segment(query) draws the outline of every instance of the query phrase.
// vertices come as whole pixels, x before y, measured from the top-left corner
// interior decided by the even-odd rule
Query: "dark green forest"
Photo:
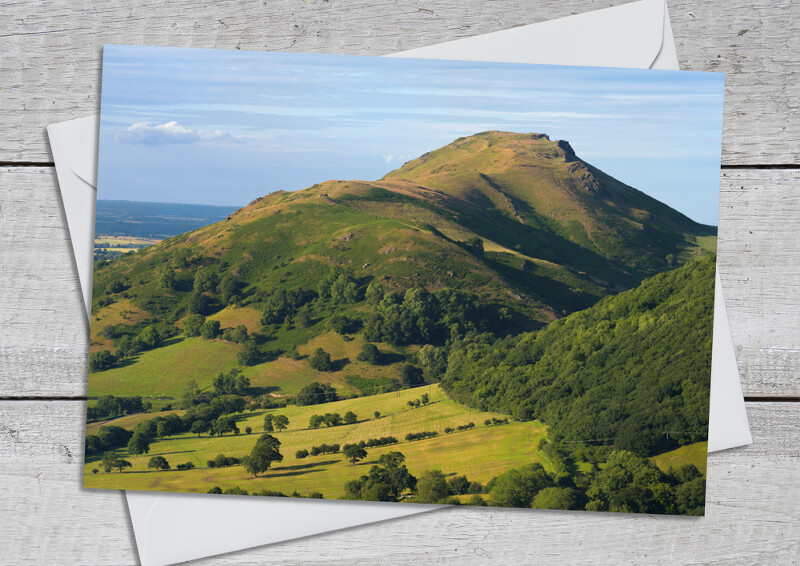
[[[646,280],[640,287],[602,300],[594,306],[554,322],[537,333],[526,333],[499,341],[483,340],[468,341],[451,352],[442,385],[454,399],[478,408],[506,412],[524,420],[539,419],[547,423],[561,437],[569,441],[603,442],[644,455],[651,455],[706,438],[713,318],[715,258],[710,256]]]

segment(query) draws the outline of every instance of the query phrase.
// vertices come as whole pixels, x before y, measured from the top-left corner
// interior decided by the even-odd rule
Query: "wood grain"
[[[0,120],[3,128],[0,162],[51,162],[44,129],[47,124],[95,113],[98,108],[101,48],[106,43],[378,55],[621,4],[628,0],[554,0],[493,2],[442,0],[402,0],[368,3],[358,0],[277,0],[150,2],[115,0],[92,5],[65,0],[23,2],[4,4],[0,37]],[[800,88],[800,3],[793,1],[669,1],[681,68],[699,71],[723,71],[727,73],[723,159],[724,164],[800,164],[797,149],[800,144]]]
[[[0,4],[0,398],[0,428],[0,564],[136,564],[138,560],[122,493],[80,490],[85,402],[21,400],[26,397],[72,397],[86,395],[86,327],[69,237],[52,167],[35,166],[51,162],[45,125],[98,112],[101,45],[117,43],[378,55],[621,4],[629,0],[507,1],[403,0],[369,3],[358,0],[242,0],[238,2],[109,0],[100,4],[55,0]],[[707,516],[701,519],[488,509],[454,509],[202,560],[202,564],[371,564],[375,563],[546,564],[648,563],[661,564],[800,564],[800,445],[797,441],[800,403],[747,403],[755,444],[710,456]],[[681,68],[727,72],[722,163],[728,166],[792,165],[792,169],[724,169],[721,181],[719,262],[745,395],[797,399],[800,395],[800,244],[800,233],[795,228],[800,212],[800,3],[793,0],[668,0]]]
[[[795,439],[800,403],[752,403],[747,405],[755,439],[751,447],[714,454],[709,459],[707,513],[705,518],[666,517],[492,509],[458,508],[362,527],[204,560],[199,564],[389,564],[412,563],[507,564],[515,563],[580,564],[615,563],[689,564],[788,564],[800,557],[800,509],[791,495],[800,491],[800,446]],[[84,403],[75,401],[4,401],[0,403],[0,479],[0,557],[14,557],[14,564],[135,564],[137,559],[129,529],[122,528],[129,520],[119,492],[80,490]]]
[[[82,396],[86,391],[87,331],[75,265],[53,168],[0,168],[0,210],[3,216],[0,234],[3,267],[0,273],[0,333],[0,396]],[[745,394],[755,396],[800,396],[800,316],[800,283],[796,272],[800,259],[800,233],[795,228],[794,219],[800,216],[800,170],[727,170],[721,178],[720,239],[720,268]]]

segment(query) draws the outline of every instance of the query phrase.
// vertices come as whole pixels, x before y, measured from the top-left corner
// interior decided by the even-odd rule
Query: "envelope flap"
[[[634,3],[472,37],[406,51],[388,56],[438,59],[467,60],[519,63],[536,63],[558,65],[609,66],[629,68],[649,68],[660,52],[664,36],[665,0],[642,0]],[[490,39],[497,49],[486,51],[485,46]]]
[[[47,128],[51,134],[51,140],[56,139],[65,161],[70,170],[75,173],[78,177],[93,187],[97,187],[97,162],[96,157],[97,153],[99,116],[95,115],[52,125]]]

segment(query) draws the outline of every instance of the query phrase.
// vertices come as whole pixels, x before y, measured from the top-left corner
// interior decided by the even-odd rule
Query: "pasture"
[[[498,474],[529,462],[538,461],[551,471],[552,465],[536,446],[546,434],[546,426],[537,422],[512,423],[506,425],[484,426],[486,418],[505,418],[502,414],[472,410],[447,398],[437,385],[317,405],[244,413],[236,420],[241,434],[220,437],[198,436],[187,433],[154,442],[145,456],[132,456],[125,450],[118,450],[118,455],[134,464],[128,471],[92,474],[92,469],[101,468],[97,459],[85,463],[84,486],[97,488],[205,492],[215,485],[224,489],[239,486],[251,492],[264,489],[305,494],[316,491],[328,498],[341,498],[344,493],[344,483],[366,473],[382,454],[392,451],[402,451],[411,474],[418,475],[429,469],[440,469],[446,474],[466,474],[469,479],[485,483]],[[262,431],[264,416],[267,412],[286,415],[290,422],[286,431],[271,433],[282,442],[280,450],[285,459],[256,479],[240,466],[208,469],[207,462],[220,453],[240,458],[249,453]],[[352,443],[385,436],[395,436],[400,444],[367,449],[367,458],[354,466],[340,453],[296,459],[295,452],[325,443]],[[352,410],[358,417],[357,424],[308,429],[310,415],[334,412],[343,415]],[[152,456],[164,456],[174,469],[162,472],[147,470],[147,463]],[[436,430],[438,437],[411,442],[404,440],[407,433]],[[408,407],[408,401],[419,399],[423,393],[429,394],[430,402],[417,408]],[[474,422],[475,429],[444,434],[445,427],[454,428]],[[191,462],[197,467],[192,470],[174,471],[176,464]],[[250,435],[243,433],[248,425],[254,430]],[[376,410],[382,414],[378,419],[373,416]]]

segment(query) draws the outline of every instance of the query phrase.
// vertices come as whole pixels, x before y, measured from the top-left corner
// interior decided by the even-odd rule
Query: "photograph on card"
[[[86,429],[84,487],[96,488],[686,515],[704,514],[724,75],[707,73],[108,45],[104,47]]]

